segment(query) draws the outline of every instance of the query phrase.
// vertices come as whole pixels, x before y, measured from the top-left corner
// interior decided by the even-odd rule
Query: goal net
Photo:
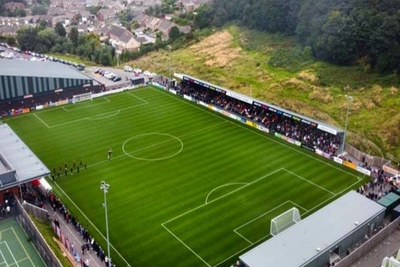
[[[80,102],[88,100],[92,100],[92,94],[90,91],[89,93],[85,93],[76,95],[73,96],[72,101],[74,103]]]
[[[400,262],[394,258],[393,257],[387,258],[389,257],[385,257],[382,262],[382,263],[381,267],[400,267]]]
[[[271,235],[274,236],[280,233],[298,222],[301,221],[301,218],[299,210],[295,207],[294,207],[289,210],[272,219],[271,221],[270,232]]]

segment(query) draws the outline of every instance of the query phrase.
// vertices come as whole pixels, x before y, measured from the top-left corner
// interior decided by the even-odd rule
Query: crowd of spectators
[[[85,226],[80,223],[68,210],[64,204],[51,192],[48,197],[54,212],[59,212],[64,219],[67,224],[71,223],[79,234],[83,241],[81,248],[82,256],[89,252],[94,251],[95,253],[105,265],[106,267],[111,266],[115,267],[116,265],[111,262],[109,263],[110,259],[102,248],[89,233]],[[88,267],[89,263],[82,258],[80,258],[76,249],[73,245],[70,251],[76,260],[80,262],[82,267]],[[57,219],[52,219],[55,225],[59,226]]]
[[[376,169],[378,170],[373,170],[370,182],[364,185],[357,189],[357,192],[364,195],[368,198],[372,200],[378,201],[382,197],[392,192],[395,192],[399,187],[397,178],[387,174],[381,169]]]
[[[7,193],[3,195],[3,202],[0,206],[0,217],[2,217],[4,218],[11,214],[12,207],[14,206],[14,199],[12,196],[12,194],[7,194]]]
[[[245,118],[253,121],[269,129],[270,133],[278,133],[292,139],[302,143],[303,146],[314,149],[318,149],[332,156],[336,154],[342,140],[341,140],[339,136],[320,130],[313,124],[309,124],[288,117],[283,114],[277,113],[268,109],[233,98],[225,94],[225,93],[199,86],[184,81],[177,85],[175,89],[178,93],[188,95],[198,101],[213,105]]]

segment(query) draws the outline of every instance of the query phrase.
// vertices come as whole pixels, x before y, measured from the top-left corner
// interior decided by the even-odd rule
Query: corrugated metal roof
[[[239,257],[244,262],[251,267],[268,267],[272,266],[289,267],[296,267],[303,266],[350,233],[375,216],[383,212],[385,208],[373,201],[353,191],[351,191],[313,214],[274,237],[270,239]]]
[[[7,76],[17,76],[40,77],[62,78],[75,79],[82,79],[89,80],[92,79],[78,71],[74,68],[68,65],[62,63],[49,61],[28,61],[18,60],[0,59],[0,75]]]
[[[42,162],[18,136],[7,124],[0,124],[0,150],[2,154],[10,165],[12,169],[16,171],[16,175],[19,182],[23,182],[27,181],[50,174],[50,171]]]

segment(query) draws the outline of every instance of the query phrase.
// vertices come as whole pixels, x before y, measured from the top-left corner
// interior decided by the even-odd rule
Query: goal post
[[[75,103],[84,101],[88,100],[92,100],[92,92],[88,92],[88,93],[79,94],[77,95],[73,95],[72,99],[72,103]]]
[[[295,207],[294,207],[279,215],[271,220],[270,233],[273,236],[275,236],[293,225],[301,221],[301,218],[299,210]]]

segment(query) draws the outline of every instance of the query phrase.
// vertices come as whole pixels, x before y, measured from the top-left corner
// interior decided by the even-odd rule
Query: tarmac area
[[[62,214],[58,211],[54,212],[52,207],[47,203],[42,207],[46,209],[53,220],[56,218],[60,224],[60,231],[67,237],[69,241],[73,243],[78,255],[75,259],[76,259],[75,266],[81,266],[81,260],[86,261],[88,258],[89,262],[89,267],[107,267],[104,261],[103,263],[93,250],[86,251],[84,255],[83,255],[81,250],[81,246],[86,243],[72,224],[66,222]]]
[[[400,230],[396,229],[395,231],[374,248],[361,258],[351,265],[351,267],[381,267],[383,259],[386,257],[390,257],[397,254],[400,248]]]

